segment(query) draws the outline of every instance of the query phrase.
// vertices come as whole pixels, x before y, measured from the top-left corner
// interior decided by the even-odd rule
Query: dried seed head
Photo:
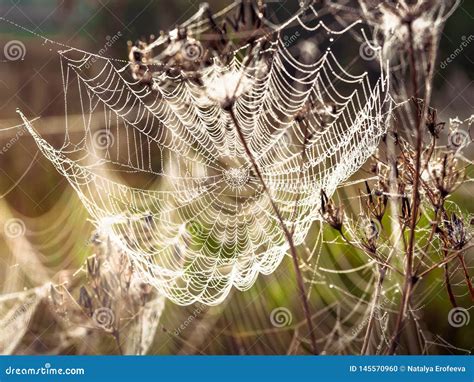
[[[93,257],[88,258],[86,262],[87,271],[89,275],[92,279],[98,279],[100,276],[100,261],[96,258],[98,257],[93,256]]]
[[[362,239],[362,246],[370,253],[375,253],[377,249],[377,243],[380,236],[382,230],[382,226],[380,222],[362,214],[358,224],[358,230]]]
[[[369,185],[367,181],[365,181],[366,188],[368,199],[367,197],[366,206],[367,210],[370,216],[373,216],[377,221],[381,222],[385,213],[388,201],[387,191],[384,181],[379,182],[379,190],[371,190]]]
[[[93,309],[93,305],[92,300],[87,290],[83,285],[80,289],[79,296],[79,304],[86,312],[89,316],[92,316]]]
[[[438,199],[435,204],[439,207],[443,203],[447,196],[451,194],[456,189],[464,175],[464,169],[458,169],[458,161],[453,153],[448,153],[440,157],[431,159],[427,164],[425,169],[421,175],[422,178],[425,183],[433,188],[433,194],[438,195]]]
[[[244,71],[231,70],[233,71],[224,71],[213,76],[214,77],[205,78],[204,82],[207,92],[207,96],[212,100],[220,104],[221,107],[225,110],[230,110],[233,106],[238,98],[248,90],[251,85],[251,81]]]
[[[444,238],[445,244],[448,248],[452,248],[456,250],[459,250],[465,247],[467,243],[471,240],[471,236],[465,226],[464,221],[460,218],[454,213],[452,213],[451,218],[444,220],[443,224],[445,229],[444,232]]]
[[[51,285],[50,288],[50,295],[53,305],[56,305],[54,306],[58,307],[62,306],[64,302],[64,298],[63,294],[58,292],[55,286]]]
[[[321,192],[321,209],[320,211],[323,218],[331,227],[339,231],[343,230],[342,229],[344,216],[344,211],[342,205],[336,207],[332,200],[329,200],[323,189]]]

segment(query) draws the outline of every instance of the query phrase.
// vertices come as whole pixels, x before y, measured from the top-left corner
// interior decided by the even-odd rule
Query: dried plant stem
[[[466,282],[470,295],[472,301],[474,301],[474,288],[472,284],[465,260],[463,256],[459,254],[458,258],[460,262]]]
[[[309,126],[305,125],[302,130],[303,130],[303,137],[304,135],[303,145],[301,153],[300,175],[303,171],[303,167],[306,161],[307,157],[306,151],[306,147],[308,143],[308,127]],[[293,222],[294,221],[291,228],[291,234],[294,235],[296,219],[295,219],[297,212],[298,208],[298,204],[300,200],[301,192],[299,192],[295,200],[292,218]]]
[[[433,239],[437,229],[439,225],[440,213],[439,215],[440,208],[436,208],[435,213],[435,219],[432,223],[432,225],[430,233],[425,246],[421,254],[418,264],[414,273],[415,275],[419,273],[418,272],[423,262],[424,257],[428,254],[429,247]]]
[[[445,263],[444,266],[444,274],[447,292],[449,297],[449,299],[453,308],[457,307],[456,299],[452,290],[449,273],[449,263]],[[445,259],[448,256],[447,251],[444,251],[444,255]]]
[[[368,250],[368,249],[358,245],[349,239],[343,231],[341,230],[339,233],[341,237],[347,244],[355,249],[359,250],[368,255],[370,259],[375,261],[378,265],[391,270],[401,275],[404,275],[401,271],[389,264],[388,260],[385,260],[381,258],[377,254],[377,253],[372,250]]]
[[[412,194],[412,206],[410,226],[410,233],[408,245],[406,252],[406,257],[405,278],[400,307],[396,321],[394,333],[388,350],[389,354],[394,354],[398,346],[404,320],[414,284],[416,279],[413,276],[413,264],[415,236],[419,205],[419,196],[421,161],[421,157],[423,138],[421,128],[421,121],[425,119],[426,99],[422,106],[422,111],[421,116],[417,109],[415,111],[415,136],[416,140],[415,147],[416,152],[414,178]],[[409,35],[409,50],[412,82],[414,97],[418,98],[417,71],[415,57],[413,31],[411,22],[407,22],[407,26]],[[432,66],[427,70],[432,71]]]
[[[417,276],[419,280],[420,279],[424,277],[435,269],[439,268],[445,264],[462,255],[462,253],[474,247],[474,245],[469,245],[459,250],[451,251],[454,253],[447,257],[446,257],[441,261],[433,265],[422,272]],[[443,250],[448,251],[446,248]]]
[[[305,288],[302,274],[299,265],[298,257],[292,234],[288,229],[278,208],[265,181],[258,165],[247,143],[235,114],[232,108],[229,108],[229,113],[244,149],[261,184],[264,191],[269,199],[270,203],[279,222],[279,223],[289,245],[295,271],[297,284],[303,307],[304,314],[306,319],[313,353],[318,354],[315,335]]]

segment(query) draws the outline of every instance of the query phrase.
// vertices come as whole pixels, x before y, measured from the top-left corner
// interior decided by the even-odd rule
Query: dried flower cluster
[[[82,283],[75,281],[73,285],[69,282],[51,286],[51,299],[56,312],[59,317],[70,324],[85,327],[91,330],[97,330],[111,336],[115,341],[119,353],[144,354],[153,340],[154,333],[163,308],[164,301],[162,297],[157,296],[153,288],[137,279],[134,274],[133,265],[124,253],[105,236],[95,232],[91,240],[95,252],[85,263],[86,282]]]
[[[380,275],[377,281],[381,290],[387,274],[391,275],[391,279],[405,278],[407,271],[405,265],[409,257],[410,244],[409,239],[413,227],[415,244],[412,248],[409,289],[404,295],[406,299],[406,310],[412,305],[416,306],[415,285],[441,267],[444,271],[444,281],[449,299],[454,307],[459,306],[451,284],[452,275],[459,274],[464,278],[465,289],[474,302],[474,291],[465,257],[473,245],[471,219],[468,214],[461,212],[450,200],[465,178],[466,160],[464,154],[471,149],[471,140],[453,148],[453,135],[463,130],[468,137],[469,119],[450,126],[448,132],[442,131],[446,123],[437,121],[436,111],[430,107],[424,125],[420,169],[416,168],[416,150],[410,141],[392,132],[385,140],[385,158],[382,157],[383,147],[373,159],[372,171],[376,178],[375,183],[371,185],[366,181],[365,192],[361,195],[359,217],[355,219],[351,216],[343,216],[342,205],[336,208],[323,192],[321,213],[326,223],[340,233],[345,243],[363,253],[370,259],[378,264]],[[419,178],[419,209],[414,209],[413,192],[416,178]],[[387,344],[387,352],[394,352],[398,345],[400,333],[396,332],[392,341]],[[393,143],[397,153],[395,157],[390,156],[389,139]],[[418,114],[421,103],[417,100],[413,104]],[[366,343],[363,348],[364,354],[368,349],[370,344]],[[369,340],[372,326],[369,326],[367,337]],[[447,141],[441,144],[443,137]]]

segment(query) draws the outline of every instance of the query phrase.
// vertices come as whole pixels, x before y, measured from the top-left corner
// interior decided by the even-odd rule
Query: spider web
[[[213,57],[210,64],[193,73],[173,68],[154,73],[150,84],[144,84],[130,75],[130,64],[71,48],[60,52],[66,113],[79,105],[83,118],[81,135],[70,132],[72,125],[66,116],[64,143],[57,149],[39,135],[27,118],[20,112],[22,119],[43,153],[69,181],[86,207],[94,224],[109,235],[132,259],[140,276],[177,304],[186,305],[197,301],[211,305],[220,303],[234,286],[240,290],[250,289],[259,273],[271,274],[281,262],[288,249],[283,230],[266,194],[250,163],[229,112],[229,101],[240,128],[287,227],[291,229],[296,246],[303,243],[312,223],[319,218],[320,195],[323,189],[330,196],[339,184],[360,167],[373,152],[386,129],[385,121],[390,103],[387,72],[382,66],[377,79],[371,79],[367,71],[354,75],[346,70],[331,45],[336,41],[344,43],[353,33],[359,34],[359,21],[347,27],[332,30],[319,18],[315,9],[310,7],[279,26],[271,25],[272,33],[234,50],[226,61]],[[189,31],[206,30],[209,26],[195,17],[185,24]],[[288,47],[288,34],[296,32],[299,39],[297,50]],[[105,128],[99,129],[92,116],[102,114]],[[307,55],[315,45],[307,42],[316,37],[318,53]],[[73,93],[80,99],[77,105],[71,105],[70,98]],[[377,55],[381,49],[371,46]],[[154,45],[165,44],[160,38]]]

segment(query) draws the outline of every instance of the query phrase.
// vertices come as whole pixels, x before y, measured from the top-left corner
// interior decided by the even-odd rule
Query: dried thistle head
[[[454,211],[449,218],[447,215],[443,220],[442,227],[438,230],[438,234],[439,234],[446,248],[450,248],[456,250],[460,250],[464,248],[470,241],[472,237],[467,225],[462,217],[458,217]]]
[[[441,200],[443,200],[456,189],[464,175],[464,170],[458,168],[458,161],[452,153],[448,153],[435,159],[428,166],[431,178],[433,181],[434,186]]]
[[[445,122],[439,122],[438,120],[437,111],[435,108],[429,107],[427,111],[427,115],[425,123],[426,127],[430,133],[434,138],[439,138],[439,133],[443,130],[445,126]]]
[[[206,77],[204,80],[204,84],[206,88],[206,93],[210,100],[217,102],[225,111],[231,109],[238,98],[249,89],[252,83],[245,71],[229,70],[217,74],[211,77]]]
[[[339,206],[335,206],[334,202],[328,198],[324,190],[321,190],[321,207],[320,211],[323,218],[330,226],[340,232],[342,231],[344,216],[344,211],[342,205]]]
[[[86,260],[84,268],[85,272],[85,281],[81,283],[77,290],[61,285],[51,287],[51,300],[59,316],[70,324],[99,330],[117,337],[123,323],[129,320],[133,320],[146,303],[154,297],[154,290],[136,278],[133,269],[133,265],[125,254],[104,235],[95,232],[91,241],[94,254]]]
[[[414,48],[421,51],[425,49],[431,42],[432,37],[439,33],[446,20],[449,16],[459,4],[459,1],[453,0],[445,1],[415,0],[411,1],[403,0],[387,1],[361,0],[360,3],[363,14],[363,16],[369,24],[373,25],[375,29],[375,34],[380,41],[380,46],[383,46],[385,56],[388,57],[395,55],[406,48],[411,37],[413,40]]]
[[[152,59],[152,53],[148,49],[148,43],[144,41],[138,41],[134,44],[128,43],[129,50],[129,54],[130,68],[133,78],[138,81],[151,87],[153,82],[153,71],[151,70],[153,62]],[[159,70],[162,69],[160,64]]]
[[[374,190],[371,190],[369,183],[365,180],[366,191],[367,193],[366,206],[369,216],[373,217],[380,222],[381,222],[385,213],[388,201],[388,188],[386,180],[383,176],[379,177],[378,188]]]

